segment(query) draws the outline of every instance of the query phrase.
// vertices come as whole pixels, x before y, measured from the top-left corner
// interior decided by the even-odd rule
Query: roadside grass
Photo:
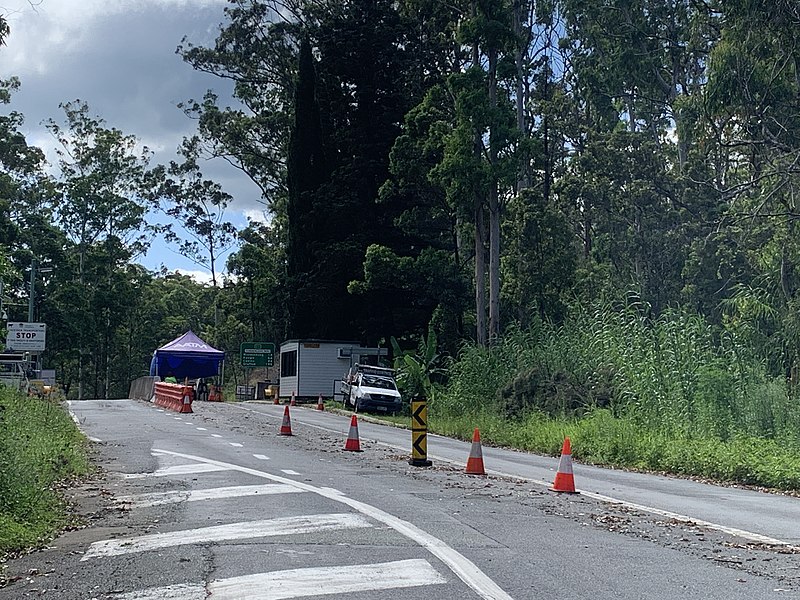
[[[562,327],[539,323],[527,331],[511,330],[490,349],[467,344],[450,366],[448,384],[436,387],[429,404],[429,431],[469,440],[477,426],[485,443],[558,456],[565,435],[570,437],[575,460],[614,467],[659,472],[792,491],[800,490],[800,402],[793,398],[784,379],[768,374],[759,355],[732,331],[713,329],[698,316],[674,310],[654,319],[643,317],[637,307],[616,307],[600,304],[589,309],[578,309]]]
[[[792,442],[745,437],[728,440],[679,438],[645,430],[630,420],[615,418],[609,411],[600,409],[578,420],[551,419],[537,414],[518,421],[509,421],[491,413],[451,416],[437,415],[434,409],[429,421],[430,432],[470,441],[475,427],[480,430],[482,442],[487,445],[512,448],[557,457],[560,453],[564,437],[570,437],[573,459],[584,463],[636,470],[694,477],[727,483],[735,483],[784,490],[800,490],[800,447]]]
[[[67,413],[59,404],[43,399],[26,397],[0,385],[0,489],[0,556],[35,546],[50,538],[69,522],[67,507],[56,490],[56,486],[90,471],[85,439]]]

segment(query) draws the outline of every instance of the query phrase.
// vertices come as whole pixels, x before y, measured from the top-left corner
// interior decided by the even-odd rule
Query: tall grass
[[[32,546],[47,538],[67,522],[65,507],[55,490],[55,484],[89,472],[89,462],[86,454],[85,439],[62,407],[48,400],[26,397],[0,385],[0,482],[0,554]]]
[[[800,445],[800,410],[789,397],[786,382],[769,376],[761,361],[730,332],[714,329],[699,316],[676,310],[649,319],[639,308],[599,304],[589,309],[577,309],[563,327],[540,322],[528,331],[512,330],[490,349],[467,345],[451,367],[449,385],[439,390],[431,403],[431,426],[447,433],[468,436],[474,426],[483,426],[482,437],[495,443],[556,454],[564,435],[572,435],[577,456],[596,462],[709,476],[780,487],[800,487],[800,462],[793,457]],[[501,390],[524,396],[530,388],[514,384],[527,376],[535,381],[539,391],[537,398],[517,398],[527,410],[508,419]],[[550,395],[578,395],[580,402],[542,403],[541,390]],[[554,413],[553,406],[563,406],[565,410]]]

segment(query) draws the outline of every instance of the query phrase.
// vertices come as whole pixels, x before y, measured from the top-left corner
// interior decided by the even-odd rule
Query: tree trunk
[[[490,343],[500,335],[500,234],[500,208],[497,175],[498,151],[498,131],[493,121],[489,133],[489,157],[491,168],[491,179],[489,185],[488,203],[489,213],[489,339]],[[497,64],[497,50],[493,48],[488,51],[489,63],[489,97],[490,107],[494,110],[497,105],[497,80],[496,76]]]
[[[485,347],[487,343],[486,308],[486,298],[485,294],[486,280],[486,271],[485,248],[484,244],[485,236],[485,227],[484,223],[482,202],[476,199],[475,206],[475,288],[476,314],[476,341],[479,346]]]

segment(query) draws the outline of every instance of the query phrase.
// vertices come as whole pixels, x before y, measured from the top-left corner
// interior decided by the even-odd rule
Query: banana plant
[[[391,338],[394,356],[394,367],[397,373],[397,382],[399,387],[407,397],[412,398],[431,397],[433,389],[431,376],[444,372],[437,366],[440,358],[437,352],[437,340],[436,335],[432,328],[429,328],[427,338],[421,335],[417,350],[402,350],[395,337]]]

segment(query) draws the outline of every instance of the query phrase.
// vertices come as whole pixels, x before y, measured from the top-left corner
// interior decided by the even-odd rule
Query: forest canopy
[[[237,106],[228,108],[212,93],[180,104],[198,128],[180,147],[180,161],[157,166],[134,134],[111,127],[83,101],[65,102],[48,125],[61,150],[57,164],[46,166],[42,150],[28,144],[20,132],[23,116],[12,109],[17,79],[4,81],[0,95],[8,110],[0,117],[0,273],[7,310],[20,321],[28,298],[27,273],[33,263],[53,270],[37,284],[33,315],[49,327],[45,364],[57,370],[72,396],[125,396],[129,381],[145,372],[151,351],[189,328],[217,347],[235,352],[242,340],[281,341],[290,337],[352,339],[387,346],[393,337],[406,349],[434,330],[440,352],[456,358],[465,344],[492,348],[510,333],[540,327],[571,327],[594,305],[605,320],[634,308],[647,324],[678,311],[703,320],[717,341],[730,334],[770,376],[795,383],[800,339],[800,256],[795,188],[800,172],[800,10],[794,1],[697,1],[347,0],[230,1],[221,16],[218,38],[207,48],[184,38],[177,50],[189,67],[233,81]],[[201,172],[201,157],[229,161],[258,186],[271,220],[237,231],[226,216],[234,199]],[[203,286],[182,275],[147,272],[136,261],[156,236],[162,236],[213,273],[213,286]],[[149,213],[162,213],[183,226],[181,231],[152,225]],[[222,248],[239,244],[227,263],[228,278],[217,278]]]

